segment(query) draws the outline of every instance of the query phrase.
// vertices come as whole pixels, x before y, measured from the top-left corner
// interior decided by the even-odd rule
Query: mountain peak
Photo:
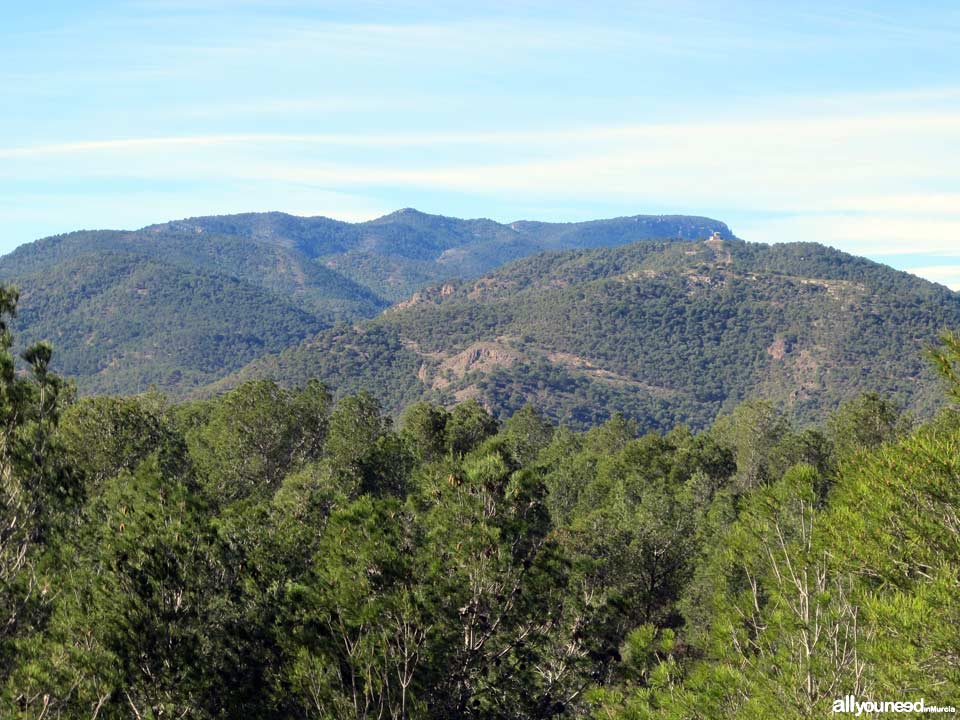
[[[411,207],[405,207],[366,222],[371,223],[379,223],[400,220],[422,219],[433,218],[441,218],[442,216],[429,214]]]

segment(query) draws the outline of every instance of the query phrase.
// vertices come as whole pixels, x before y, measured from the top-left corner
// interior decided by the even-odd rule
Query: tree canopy
[[[475,400],[447,408],[423,402],[410,406],[396,425],[370,391],[340,397],[315,381],[293,391],[259,379],[213,399],[175,404],[157,394],[77,399],[69,384],[49,371],[51,347],[37,344],[15,359],[8,325],[17,294],[0,289],[0,716],[7,718],[554,718],[811,718],[828,716],[836,698],[917,700],[948,705],[960,696],[960,604],[956,602],[960,551],[960,415],[953,409],[920,426],[878,394],[849,399],[822,426],[799,426],[762,399],[746,402],[705,429],[641,433],[638,423],[619,414],[585,432],[551,422],[532,405],[501,421]],[[936,353],[950,393],[956,396],[956,346],[947,339]]]

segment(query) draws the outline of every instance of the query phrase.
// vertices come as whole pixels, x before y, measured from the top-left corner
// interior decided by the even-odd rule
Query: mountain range
[[[644,427],[667,428],[681,422],[701,427],[745,398],[764,396],[781,404],[802,420],[819,420],[844,399],[863,391],[878,391],[918,414],[930,414],[940,394],[922,355],[941,329],[960,327],[960,294],[891,268],[813,243],[763,245],[737,240],[724,223],[696,216],[641,216],[567,224],[454,219],[404,209],[373,221],[355,224],[274,213],[195,218],[131,231],[84,231],[36,241],[0,259],[0,281],[21,287],[20,311],[14,329],[21,343],[46,338],[56,346],[57,370],[74,378],[83,393],[134,393],[153,385],[177,398],[215,394],[248,379],[269,378],[293,387],[317,376],[339,394],[371,388],[393,413],[420,398],[447,404],[473,397],[504,415],[532,401],[553,418],[576,427],[590,426],[619,411],[639,420]]]
[[[177,398],[213,381],[266,353],[277,352],[336,323],[370,317],[425,284],[457,278],[473,278],[505,262],[545,250],[615,245],[642,238],[720,236],[732,237],[725,224],[705,218],[677,216],[640,216],[571,224],[522,222],[505,225],[488,220],[459,220],[406,209],[365,223],[348,223],[321,217],[306,218],[274,213],[192,218],[130,231],[82,231],[47,238],[23,246],[0,259],[0,281],[21,287],[21,301],[14,329],[20,344],[45,339],[55,344],[57,370],[75,379],[82,393],[133,393],[153,385]]]
[[[477,280],[448,283],[421,290],[369,322],[333,328],[281,353],[264,356],[207,389],[215,393],[246,379],[270,377],[295,386],[317,376],[342,392],[376,387],[394,412],[418,398],[447,404],[473,397],[507,415],[531,401],[554,418],[577,428],[592,425],[619,411],[638,419],[643,427],[668,428],[681,422],[701,427],[747,398],[765,397],[787,407],[801,422],[821,419],[844,400],[864,391],[876,391],[922,416],[934,411],[939,397],[937,382],[922,355],[942,329],[960,327],[960,294],[908,274],[813,243],[765,245],[734,240],[710,239],[696,242],[643,241],[620,247],[542,254],[515,262]]]

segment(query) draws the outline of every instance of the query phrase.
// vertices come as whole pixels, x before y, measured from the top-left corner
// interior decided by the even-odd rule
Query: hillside
[[[669,428],[679,421],[701,427],[745,398],[764,396],[784,405],[801,421],[823,418],[843,400],[868,389],[883,393],[905,408],[927,415],[936,405],[936,383],[921,354],[943,327],[960,327],[960,295],[910,275],[812,243],[772,245],[712,240],[704,242],[644,242],[622,247],[546,254],[522,260],[475,281],[449,283],[419,292],[372,321],[323,332],[296,347],[257,360],[239,372],[205,390],[214,393],[246,379],[269,377],[294,386],[318,376],[342,394],[375,387],[394,412],[419,397],[446,404],[474,397],[505,415],[532,400],[556,419],[582,428],[620,411],[638,419],[644,427]]]
[[[64,263],[81,256],[89,257],[103,254],[122,255],[157,262],[180,269],[210,273],[235,278],[285,296],[326,321],[342,317],[370,316],[388,304],[373,292],[319,264],[289,244],[237,235],[186,229],[176,224],[162,227],[150,227],[136,232],[114,231],[84,231],[48,238],[21,247],[0,259],[0,281],[26,282],[55,270]]]
[[[225,369],[236,368],[268,351],[278,351],[323,327],[317,318],[280,295],[230,276],[182,269],[166,263],[129,254],[104,252],[78,255],[22,280],[20,309],[15,323],[35,338],[43,338],[54,344],[57,370],[77,380],[80,390],[87,393],[122,393],[146,389],[151,384],[170,392],[201,385],[221,377]]]
[[[352,224],[320,217],[304,218],[277,213],[194,218],[130,231],[84,231],[48,238],[21,247],[0,259],[0,282],[21,287],[20,312],[13,329],[21,343],[47,339],[56,345],[54,369],[75,378],[82,393],[133,393],[152,384],[177,397],[220,378],[265,353],[278,352],[338,322],[374,316],[391,303],[422,286],[452,278],[473,278],[507,261],[547,249],[612,245],[652,237],[701,237],[716,232],[731,235],[725,224],[704,218],[673,216],[642,216],[568,224],[522,222],[507,226],[487,220],[462,220],[403,210],[369,222]]]

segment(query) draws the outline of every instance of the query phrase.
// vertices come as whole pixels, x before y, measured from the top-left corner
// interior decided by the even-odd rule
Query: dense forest
[[[79,395],[132,395],[154,388],[176,401],[214,396],[250,380],[272,380],[291,390],[319,378],[336,399],[370,389],[393,419],[418,400],[448,406],[474,398],[502,421],[532,403],[552,422],[583,431],[620,413],[649,429],[666,432],[679,423],[701,431],[747,399],[764,396],[800,423],[823,422],[846,398],[871,391],[926,419],[942,404],[935,376],[920,356],[942,329],[960,327],[960,294],[908,274],[815,243],[761,244],[736,240],[725,224],[704,217],[638,216],[569,224],[456,219],[406,209],[369,222],[353,223],[272,213],[193,218],[131,231],[82,231],[36,241],[0,258],[0,281],[20,289],[19,313],[11,322],[19,353],[32,343],[46,340],[57,348],[51,370],[74,381]]]
[[[14,326],[23,345],[46,339],[57,346],[56,370],[73,378],[82,394],[133,394],[153,385],[177,398],[239,369],[256,357],[281,351],[339,322],[371,317],[424,285],[459,278],[473,278],[509,261],[547,250],[610,246],[652,238],[733,237],[725,224],[706,218],[679,216],[637,216],[579,223],[521,222],[505,225],[488,220],[462,220],[405,209],[365,223],[347,223],[323,217],[298,217],[276,212],[192,218],[130,231],[80,231],[38,240],[0,258],[0,281],[21,289],[20,312]]]
[[[369,322],[337,326],[281,352],[264,355],[206,390],[219,392],[247,379],[272,379],[293,388],[318,377],[341,395],[374,388],[393,415],[417,399],[446,405],[473,397],[504,419],[531,402],[555,422],[586,430],[619,412],[637,420],[642,428],[667,431],[680,422],[701,430],[751,397],[765,397],[802,422],[822,422],[843,400],[863,392],[876,392],[925,417],[933,414],[942,401],[935,375],[922,361],[922,352],[944,328],[960,327],[960,294],[903,272],[814,243],[764,244],[712,239],[703,242],[643,241],[619,247],[544,253],[514,262],[482,278],[424,289]]]
[[[338,397],[317,381],[289,390],[267,380],[248,381],[218,397],[174,404],[157,393],[78,399],[71,383],[51,372],[51,346],[31,344],[15,362],[10,326],[17,293],[2,290],[0,349],[0,714],[4,718],[594,718],[598,719],[825,718],[838,697],[954,704],[960,699],[960,604],[956,602],[960,555],[960,413],[948,408],[921,425],[878,393],[850,397],[821,424],[797,424],[767,400],[748,400],[696,433],[685,427],[646,433],[621,414],[582,432],[550,422],[531,405],[500,421],[470,399],[449,408],[420,401],[408,406],[395,424],[368,390]],[[960,402],[960,336],[945,334],[928,359],[946,380],[943,397]]]

